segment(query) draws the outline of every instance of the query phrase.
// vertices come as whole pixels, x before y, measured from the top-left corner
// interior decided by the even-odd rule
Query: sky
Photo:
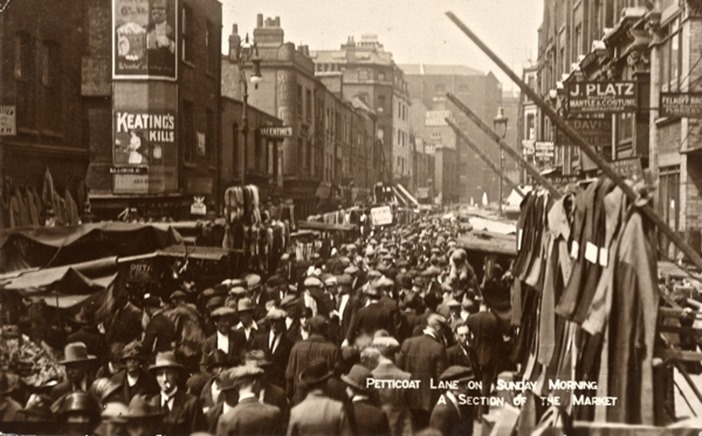
[[[264,18],[280,16],[286,42],[309,45],[310,50],[336,50],[352,35],[358,42],[362,34],[377,34],[386,51],[392,52],[395,63],[457,64],[463,65],[485,72],[492,71],[502,83],[505,90],[516,89],[515,85],[446,16],[445,12],[452,11],[496,53],[520,75],[523,64],[530,59],[535,60],[537,53],[537,31],[542,19],[543,0],[221,0],[223,11],[223,52],[228,52],[227,41],[233,23],[238,23],[240,35],[252,34],[258,13],[262,13]]]

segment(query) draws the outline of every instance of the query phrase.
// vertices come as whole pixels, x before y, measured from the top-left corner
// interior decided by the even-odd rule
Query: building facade
[[[91,160],[87,177],[94,214],[101,219],[115,219],[124,209],[135,209],[139,218],[159,218],[187,219],[195,197],[203,197],[208,210],[216,213],[223,199],[218,198],[220,127],[220,57],[222,12],[220,3],[215,0],[150,0],[143,9],[125,0],[102,1],[86,0],[86,12],[83,26],[89,36],[82,62],[83,120],[86,143],[90,146]]]
[[[90,158],[90,152],[82,124],[83,103],[81,97],[81,47],[85,47],[89,39],[82,25],[85,18],[85,10],[81,8],[66,8],[60,3],[32,0],[9,3],[0,16],[0,51],[3,59],[0,65],[0,200],[0,228],[45,224],[54,215],[61,215],[60,206],[74,210],[68,220],[59,219],[59,223],[76,224],[83,214],[87,191],[85,176]],[[53,180],[53,194],[51,193],[49,180]]]
[[[458,146],[452,129],[442,122],[448,112],[460,128],[465,132],[497,163],[499,156],[499,147],[495,144],[475,125],[446,99],[446,93],[450,92],[470,108],[490,126],[502,101],[502,86],[492,73],[484,73],[465,66],[413,64],[399,66],[404,72],[412,98],[421,100],[428,111],[427,120],[433,131],[426,139],[430,142],[440,143],[447,147],[459,147],[457,157],[460,163],[459,186],[457,191],[461,202],[479,201],[486,192],[490,201],[496,201],[499,190],[494,173],[466,146]]]

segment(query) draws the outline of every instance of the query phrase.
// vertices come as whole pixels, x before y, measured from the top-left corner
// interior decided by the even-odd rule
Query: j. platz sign
[[[629,81],[621,81],[617,82],[575,82],[568,85],[568,110],[570,116],[599,113],[612,113],[635,112],[637,105],[637,87],[635,82]]]

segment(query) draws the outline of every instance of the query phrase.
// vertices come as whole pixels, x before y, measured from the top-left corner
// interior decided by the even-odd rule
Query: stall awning
[[[298,221],[298,228],[301,229],[323,231],[352,231],[358,228],[353,224],[329,224],[321,222],[307,221]]]
[[[465,235],[457,238],[457,242],[458,246],[467,250],[495,254],[511,256],[516,256],[517,252],[516,245],[516,237],[514,234],[510,235],[504,235],[496,233],[471,231]]]

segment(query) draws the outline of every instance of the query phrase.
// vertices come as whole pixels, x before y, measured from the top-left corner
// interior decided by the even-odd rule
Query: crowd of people
[[[198,433],[242,435],[399,435],[416,434],[469,435],[487,408],[457,401],[463,395],[488,396],[499,371],[509,370],[510,327],[503,313],[509,310],[510,267],[493,261],[471,266],[467,252],[458,246],[459,222],[428,216],[407,225],[376,229],[366,238],[334,247],[326,258],[314,253],[310,261],[285,272],[283,268],[267,277],[251,273],[196,292],[193,288],[168,290],[167,299],[155,294],[131,295],[121,288],[114,291],[113,309],[107,319],[97,319],[88,307],[80,312],[79,328],[65,337],[58,362],[66,375],[38,389],[29,389],[11,371],[0,374],[0,426],[3,431],[50,433],[74,431],[101,434],[185,434]],[[50,348],[43,336],[49,327],[33,324],[31,329],[13,326],[16,335]]]

